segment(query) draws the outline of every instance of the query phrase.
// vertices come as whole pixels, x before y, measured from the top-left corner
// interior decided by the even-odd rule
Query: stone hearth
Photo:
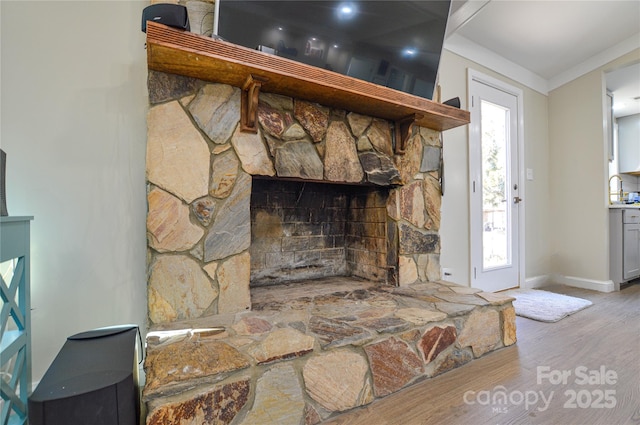
[[[369,403],[423,379],[435,376],[462,365],[490,351],[513,344],[516,340],[515,313],[510,298],[442,282],[417,283],[402,287],[381,286],[362,280],[331,278],[311,285],[289,284],[274,288],[259,288],[261,302],[253,304],[251,311],[210,317],[155,326],[147,338],[148,350],[145,365],[147,376],[144,399],[149,410],[147,425],[186,424],[316,424],[336,414]]]
[[[240,132],[240,90],[231,86],[150,71],[147,158],[148,210],[148,304],[150,328],[143,400],[148,410],[147,424],[313,424],[465,363],[482,354],[515,343],[515,317],[510,299],[440,281],[440,133],[413,125],[401,155],[396,153],[391,122],[270,93],[261,93],[257,107],[258,133]]]

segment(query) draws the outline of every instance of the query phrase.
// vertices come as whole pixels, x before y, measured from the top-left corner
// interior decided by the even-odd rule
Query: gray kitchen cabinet
[[[610,211],[610,278],[616,285],[640,277],[640,209],[636,208],[612,208]]]
[[[631,210],[628,209],[623,211],[623,279],[630,280],[640,276],[640,210],[635,209]]]
[[[617,118],[618,128],[618,148],[619,172],[640,175],[640,114],[637,114],[628,116]]]

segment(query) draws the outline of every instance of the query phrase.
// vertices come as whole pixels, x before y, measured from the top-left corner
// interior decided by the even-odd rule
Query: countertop
[[[609,208],[620,209],[618,208],[623,208],[640,209],[640,203],[636,203],[634,204],[613,204],[609,205]]]

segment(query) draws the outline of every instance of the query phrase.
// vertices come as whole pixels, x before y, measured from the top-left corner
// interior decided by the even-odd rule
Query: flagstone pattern
[[[147,425],[198,424],[315,424],[349,409],[363,406],[421,380],[450,370],[494,350],[516,343],[513,298],[488,294],[440,281],[440,158],[442,146],[439,132],[413,126],[403,155],[394,155],[391,122],[283,96],[261,92],[258,107],[258,133],[240,133],[240,89],[150,71],[147,157],[148,313],[151,322],[145,362],[146,381],[143,393]],[[385,188],[389,196],[375,196],[376,225],[365,231],[354,276],[372,276],[358,289],[343,289],[315,295],[305,288],[284,300],[252,299],[250,283],[252,265],[251,242],[251,196],[254,177],[295,179],[300,182],[325,182]],[[337,247],[327,245],[325,254],[331,256]],[[375,239],[381,234],[386,235],[386,246]],[[376,246],[372,252],[363,251],[366,245]],[[265,223],[275,218],[262,214]],[[377,264],[370,265],[367,260],[376,257]]]
[[[348,252],[352,274],[385,283],[406,285],[415,281],[439,280],[440,276],[439,255],[440,193],[439,168],[434,166],[441,144],[438,132],[414,126],[404,155],[394,155],[391,124],[386,121],[283,96],[261,93],[257,112],[259,129],[256,134],[239,131],[240,89],[222,84],[216,84],[150,71],[149,90],[152,103],[148,116],[147,169],[148,197],[147,229],[149,253],[149,275],[158,280],[177,282],[176,293],[188,292],[191,298],[210,301],[209,305],[192,308],[178,297],[156,290],[149,281],[149,316],[154,323],[248,310],[249,274],[243,272],[233,278],[233,285],[222,281],[224,268],[216,274],[206,274],[209,284],[205,285],[181,281],[174,271],[162,266],[162,255],[176,255],[195,261],[201,269],[247,262],[244,258],[233,259],[249,253],[251,242],[251,210],[252,177],[285,178],[386,188],[389,194],[372,202],[386,202],[387,216],[379,205],[376,223],[363,227],[365,238],[348,236],[363,243]],[[320,257],[336,259],[335,253],[345,248],[325,246]],[[280,252],[280,260],[285,261],[292,253]],[[256,265],[258,260],[249,259],[249,264]]]
[[[347,410],[368,404],[377,398],[387,396],[419,380],[435,376],[462,365],[489,352],[515,343],[512,327],[512,298],[479,292],[458,294],[457,286],[444,282],[427,282],[398,287],[370,285],[365,288],[255,303],[250,311],[161,324],[151,328],[147,342],[148,352],[145,364],[147,380],[143,393],[143,401],[149,409],[147,425],[164,424],[315,424]],[[222,415],[211,402],[216,394],[233,395]],[[171,330],[183,330],[178,334],[171,334]]]

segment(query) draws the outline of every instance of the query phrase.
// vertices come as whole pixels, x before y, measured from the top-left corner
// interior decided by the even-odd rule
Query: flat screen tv
[[[217,11],[214,26],[214,34],[229,42],[252,48],[419,96],[432,100],[451,1],[434,0],[418,1],[399,0],[393,1],[366,0],[362,1],[323,1],[219,0],[216,4]]]

